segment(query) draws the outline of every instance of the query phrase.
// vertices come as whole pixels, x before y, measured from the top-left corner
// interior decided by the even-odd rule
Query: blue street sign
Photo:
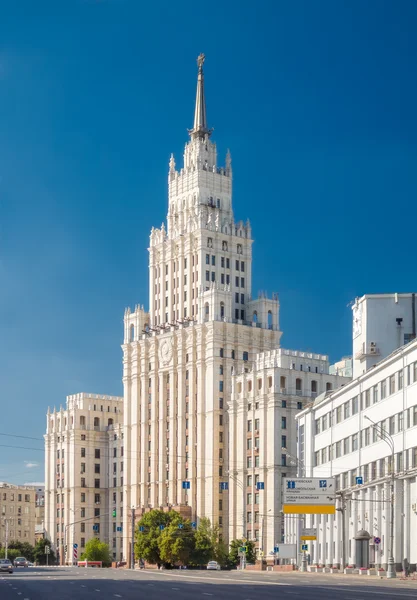
[[[123,527],[119,526],[115,529],[119,532],[123,531],[122,530],[122,528]]]
[[[274,548],[274,553],[279,553],[279,548],[280,547],[276,546]]]
[[[74,549],[77,549],[78,548],[78,544],[76,543],[74,543],[73,546]]]
[[[295,486],[295,481],[287,481],[287,489],[295,489],[296,485]]]
[[[144,532],[144,526],[139,526],[139,530],[140,532]]]
[[[356,478],[356,484],[358,485],[362,485],[363,483],[363,477],[359,476],[357,477]]]
[[[190,482],[188,481],[183,481],[182,484],[182,488],[185,489],[190,489]]]
[[[220,489],[223,490],[228,490],[228,482],[221,482],[220,485]]]
[[[264,482],[258,482],[257,485],[257,490],[264,490]]]
[[[179,529],[183,529],[183,525],[181,522],[178,526]]]
[[[195,529],[197,524],[195,523],[197,522],[192,522],[191,524],[192,528],[194,528]]]
[[[327,480],[320,480],[319,483],[319,487],[322,488],[327,488]]]
[[[159,528],[161,531],[164,530],[165,527],[162,523],[159,527]]]
[[[374,537],[374,542],[377,546],[378,545],[381,543],[381,539],[378,537]]]
[[[302,546],[302,550],[305,551],[309,550],[308,549],[308,545],[307,544],[303,544]]]

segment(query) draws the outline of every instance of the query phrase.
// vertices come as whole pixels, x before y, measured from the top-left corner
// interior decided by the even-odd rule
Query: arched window
[[[112,426],[113,424],[113,420],[114,419],[110,418],[108,420],[108,426]]]
[[[94,429],[97,430],[100,428],[100,419],[97,417],[95,417],[94,420]]]
[[[134,341],[134,337],[135,329],[133,323],[130,327],[130,339],[129,337],[130,342],[133,342]]]
[[[313,380],[312,382],[311,380],[311,392],[313,393],[317,393],[317,381]]]
[[[257,311],[254,311],[253,316],[253,322],[256,323],[258,322],[258,318]]]
[[[220,317],[223,318],[224,318],[225,314],[225,307],[223,302],[221,302],[220,305]]]
[[[272,312],[270,311],[268,311],[268,329],[272,329],[272,324],[273,326],[272,319]]]

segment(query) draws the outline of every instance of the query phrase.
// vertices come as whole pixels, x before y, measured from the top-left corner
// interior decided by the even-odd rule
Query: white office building
[[[353,315],[353,377],[357,377],[364,372],[390,354],[396,349],[416,338],[416,293],[401,294],[397,293],[379,294],[366,295],[356,299],[352,307]]]
[[[394,514],[394,542],[393,555],[398,570],[405,558],[415,568],[417,558],[417,341],[412,341],[394,352],[340,389],[320,395],[303,411],[297,415],[298,439],[298,458],[305,465],[307,477],[335,477],[338,494],[337,508],[345,507],[345,562],[350,565],[358,565],[355,538],[360,531],[369,537],[369,563],[386,568],[389,559],[391,502],[390,485],[392,473],[395,479]],[[317,528],[317,540],[308,544],[311,563],[330,566],[342,564],[343,542],[342,512],[337,510],[336,515],[306,515],[305,526]],[[297,542],[298,518],[286,519],[285,539],[289,542]],[[375,330],[372,334],[383,349],[384,331]],[[412,295],[404,295],[410,305]],[[386,438],[387,442],[382,441],[380,433]],[[399,318],[395,312],[392,319]],[[392,440],[393,452],[389,449]],[[395,298],[389,295],[389,302]],[[404,323],[406,314],[402,312]]]

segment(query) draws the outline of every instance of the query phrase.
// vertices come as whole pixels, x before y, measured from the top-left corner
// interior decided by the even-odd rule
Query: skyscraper
[[[123,355],[125,470],[124,486],[128,507],[154,508],[170,505],[190,505],[195,521],[204,516],[223,527],[223,537],[227,540],[228,492],[220,485],[228,476],[228,425],[227,402],[230,397],[232,375],[245,370],[259,352],[279,347],[280,340],[278,296],[268,299],[264,293],[256,300],[252,299],[252,240],[250,222],[235,221],[232,205],[232,175],[231,154],[227,152],[224,166],[218,166],[216,145],[212,140],[207,121],[203,72],[204,54],[198,57],[198,75],[194,121],[184,153],[183,167],[178,171],[173,155],[169,162],[167,224],[151,231],[149,250],[149,312],[138,306],[133,311],[125,310]],[[128,555],[128,536],[125,536],[125,555]],[[128,530],[128,515],[126,510],[124,531]]]

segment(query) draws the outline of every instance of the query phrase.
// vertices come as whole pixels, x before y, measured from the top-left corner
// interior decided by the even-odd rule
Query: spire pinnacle
[[[189,133],[193,139],[198,138],[203,138],[211,133],[207,126],[206,109],[204,87],[204,80],[203,65],[205,60],[205,56],[202,52],[197,59],[198,71],[197,86],[195,110],[194,121],[194,125],[192,130],[189,130]]]

